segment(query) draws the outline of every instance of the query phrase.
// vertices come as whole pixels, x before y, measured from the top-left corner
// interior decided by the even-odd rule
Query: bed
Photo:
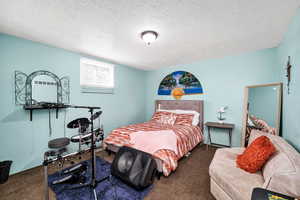
[[[155,100],[155,111],[160,110],[186,110],[195,111],[199,113],[199,120],[197,125],[178,125],[176,124],[172,125],[159,123],[155,120],[151,120],[143,123],[130,125],[121,127],[114,130],[105,138],[104,142],[104,146],[108,151],[117,152],[119,148],[125,145],[129,146],[130,135],[135,133],[139,131],[150,131],[154,132],[164,130],[172,130],[176,134],[177,144],[177,153],[169,149],[160,149],[152,154],[157,162],[158,170],[166,176],[170,175],[170,173],[176,169],[178,165],[178,160],[191,151],[195,147],[202,142],[204,138],[202,133],[203,131],[203,122],[204,118],[203,107],[203,101],[199,100]]]

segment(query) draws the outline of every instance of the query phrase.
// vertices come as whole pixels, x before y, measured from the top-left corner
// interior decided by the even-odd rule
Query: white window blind
[[[107,63],[94,60],[85,58],[81,58],[80,61],[80,81],[81,91],[84,92],[108,93],[113,93],[114,85],[114,65],[112,64]]]

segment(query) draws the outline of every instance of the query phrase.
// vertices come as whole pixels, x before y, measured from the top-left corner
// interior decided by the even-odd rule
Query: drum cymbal
[[[89,127],[90,121],[86,118],[80,118],[76,119],[68,123],[67,127],[70,128],[77,128],[81,127],[81,128],[85,129]]]
[[[102,113],[102,111],[99,111],[95,113],[91,116],[91,118],[89,119],[93,120],[97,119]]]

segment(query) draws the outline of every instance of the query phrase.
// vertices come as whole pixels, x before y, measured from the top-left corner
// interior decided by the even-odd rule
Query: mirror
[[[26,104],[27,106],[31,105],[35,105],[43,102],[50,103],[55,103],[59,104],[62,103],[62,88],[60,79],[53,73],[52,73],[48,71],[40,70],[32,73],[26,78],[26,87],[25,91],[26,95]]]
[[[282,83],[272,83],[274,84],[254,85],[250,86],[246,86],[245,89],[243,115],[242,139],[241,143],[245,148],[248,144],[248,141],[252,130],[255,129],[272,134],[276,135],[280,135],[281,110],[282,92]]]
[[[61,78],[51,72],[43,70],[39,70],[31,73],[32,74],[27,75],[24,73],[19,71],[15,71],[15,105],[22,105],[31,106],[40,104],[44,103],[61,104],[68,104],[70,100],[69,96],[70,94],[70,83],[69,78],[65,76]]]
[[[32,81],[32,100],[36,102],[40,102],[57,103],[57,85],[56,80],[51,77],[47,75],[40,75],[35,77],[34,77]]]

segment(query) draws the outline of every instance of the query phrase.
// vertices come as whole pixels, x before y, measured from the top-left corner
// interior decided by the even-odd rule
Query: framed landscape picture
[[[167,75],[161,82],[159,86],[158,93],[158,95],[171,95],[176,96],[176,94],[178,94],[177,96],[187,95],[194,94],[203,94],[203,90],[202,86],[200,82],[192,73],[184,71],[176,71],[172,73]]]

